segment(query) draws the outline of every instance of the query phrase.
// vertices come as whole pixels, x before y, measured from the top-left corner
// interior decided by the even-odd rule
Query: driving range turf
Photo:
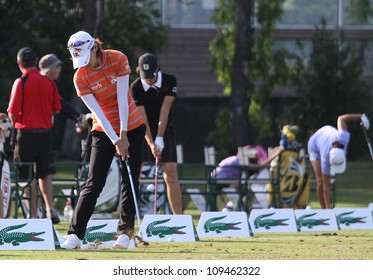
[[[60,249],[53,251],[0,251],[0,260],[129,260],[246,260],[353,260],[373,260],[373,230],[338,230],[340,231],[281,233],[255,233],[253,237],[241,238],[202,238],[196,242],[152,242],[147,246],[140,243],[136,249],[124,250],[64,250]],[[370,202],[373,202],[373,162],[349,162],[346,173],[337,176],[336,193],[336,207],[366,208]],[[201,214],[189,204],[184,214],[191,214],[196,225]],[[62,235],[66,235],[68,223],[62,222],[53,227]],[[320,208],[313,189],[311,193],[311,206],[315,209]]]

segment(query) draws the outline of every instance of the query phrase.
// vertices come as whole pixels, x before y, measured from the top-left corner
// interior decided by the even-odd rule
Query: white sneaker
[[[128,249],[136,249],[138,246],[135,238],[131,238],[129,242]]]
[[[72,234],[68,234],[64,242],[61,244],[61,248],[66,249],[80,249],[81,245],[81,240],[76,236],[78,235]]]
[[[128,249],[129,245],[130,239],[127,235],[123,234],[122,234],[118,236],[117,239],[114,244],[112,248],[115,249]]]

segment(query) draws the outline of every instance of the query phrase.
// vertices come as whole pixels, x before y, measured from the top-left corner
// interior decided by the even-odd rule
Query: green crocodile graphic
[[[163,238],[167,235],[180,234],[184,234],[186,233],[179,230],[186,227],[187,226],[175,226],[171,227],[167,226],[162,226],[154,227],[157,225],[165,223],[171,220],[171,218],[169,219],[161,220],[153,222],[148,225],[146,229],[147,237],[156,236],[160,236],[158,237]]]
[[[223,222],[215,223],[212,222],[223,219],[227,216],[226,215],[224,216],[212,218],[206,221],[204,225],[204,229],[206,233],[210,231],[214,231],[218,234],[228,230],[238,230],[241,229],[235,226],[239,224],[242,222],[230,223],[221,223]]]
[[[339,224],[345,224],[346,226],[350,226],[351,224],[358,223],[366,223],[366,222],[362,220],[368,218],[366,217],[346,217],[344,216],[349,215],[355,212],[353,211],[349,211],[351,212],[345,212],[338,215],[337,216],[337,220]]]
[[[14,230],[24,227],[28,224],[26,223],[18,225],[6,227],[0,230],[0,245],[4,245],[5,243],[9,243],[13,245],[14,246],[19,246],[21,242],[22,243],[37,241],[43,241],[45,240],[36,236],[46,233],[44,231],[42,232],[31,232],[27,233],[23,232],[8,232]]]
[[[101,224],[103,225],[94,226],[87,228],[85,235],[82,241],[82,244],[87,244],[91,242],[95,242],[98,240],[101,242],[116,240],[117,236],[116,232],[109,232],[111,233],[103,232],[91,232],[102,228],[103,228],[107,226],[107,224]]]
[[[325,225],[329,225],[329,224],[325,222],[331,219],[327,218],[329,219],[306,219],[313,216],[317,214],[318,213],[314,213],[310,214],[304,215],[300,217],[299,216],[298,222],[300,227],[305,227],[312,228],[315,226]]]
[[[262,219],[271,216],[275,214],[275,212],[272,213],[261,215],[259,215],[254,221],[255,228],[264,227],[265,229],[269,229],[272,227],[278,226],[282,226],[289,225],[283,222],[289,219]]]

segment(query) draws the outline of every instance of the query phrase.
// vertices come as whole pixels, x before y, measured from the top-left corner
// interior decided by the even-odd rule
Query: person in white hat
[[[359,114],[348,114],[340,115],[337,120],[337,128],[329,125],[321,127],[311,136],[308,142],[308,152],[310,161],[316,177],[317,185],[317,196],[322,208],[327,209],[331,209],[330,192],[330,182],[331,176],[345,172],[346,166],[346,159],[347,147],[350,140],[350,134],[347,129],[347,124],[349,121],[360,120],[362,125],[367,129],[369,129],[370,123],[366,115],[357,113]]]
[[[73,63],[73,68],[77,69],[74,75],[73,81],[78,95],[92,113],[93,117],[92,133],[92,142],[88,177],[87,182],[81,191],[68,231],[68,235],[61,247],[65,249],[78,249],[85,234],[88,222],[94,210],[97,199],[103,190],[112,160],[115,154],[119,155],[122,167],[121,172],[122,186],[121,190],[119,223],[117,229],[117,239],[113,245],[114,249],[127,249],[130,241],[134,234],[134,223],[136,211],[134,195],[131,188],[130,173],[132,174],[135,192],[137,192],[142,160],[142,153],[146,128],[144,122],[135,104],[129,91],[129,75],[131,71],[126,55],[116,50],[103,50],[101,41],[97,38],[93,39],[91,35],[84,31],[79,31],[71,36],[67,44]],[[126,168],[129,161],[130,171]]]

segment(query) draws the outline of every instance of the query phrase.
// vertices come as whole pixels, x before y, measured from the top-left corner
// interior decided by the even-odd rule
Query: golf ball
[[[226,208],[224,208],[223,207],[222,212],[228,212],[230,211]]]
[[[169,237],[168,240],[168,242],[173,242],[174,240],[174,238],[173,237]]]
[[[154,184],[149,184],[147,187],[147,191],[152,192],[153,192],[155,188]]]

